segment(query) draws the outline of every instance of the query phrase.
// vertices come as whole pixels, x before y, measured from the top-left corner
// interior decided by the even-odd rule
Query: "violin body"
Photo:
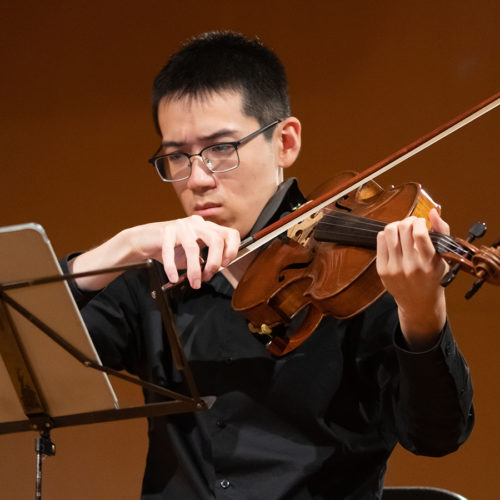
[[[426,218],[431,208],[437,207],[421,188],[419,184],[409,183],[385,190],[372,180],[364,185],[334,204],[328,206],[291,228],[285,237],[276,239],[256,257],[242,278],[233,296],[233,308],[244,313],[249,322],[250,330],[270,336],[269,350],[276,355],[283,355],[298,346],[312,333],[324,315],[330,314],[338,318],[347,318],[359,313],[379,298],[385,291],[376,270],[376,249],[372,234],[368,241],[361,241],[347,226],[318,232],[321,220],[332,212],[355,215],[386,223],[413,215]],[[309,308],[305,319],[297,330],[284,336],[273,335],[273,329],[279,325],[287,325],[301,310]],[[310,199],[356,175],[356,172],[342,172],[310,195]]]

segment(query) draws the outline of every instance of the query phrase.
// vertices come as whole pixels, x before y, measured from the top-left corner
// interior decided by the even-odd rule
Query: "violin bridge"
[[[313,232],[315,226],[323,216],[323,210],[319,210],[319,211],[311,215],[305,219],[291,227],[287,232],[287,236],[291,239],[302,245],[302,246],[306,247],[311,236]]]

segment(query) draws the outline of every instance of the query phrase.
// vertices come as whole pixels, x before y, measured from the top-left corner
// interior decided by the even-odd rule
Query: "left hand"
[[[411,216],[401,221],[390,223],[377,236],[377,271],[386,289],[394,298],[397,304],[401,329],[408,345],[411,350],[425,350],[435,344],[446,321],[446,306],[444,290],[439,283],[447,268],[445,261],[438,256],[431,241],[425,220]],[[432,230],[449,235],[449,226],[441,218],[436,210],[432,209],[429,215]]]

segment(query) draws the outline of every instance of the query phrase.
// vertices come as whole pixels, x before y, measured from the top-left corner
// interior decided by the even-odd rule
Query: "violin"
[[[431,209],[439,207],[417,183],[409,183],[384,190],[373,179],[333,203],[319,210],[290,228],[285,235],[277,238],[254,259],[241,279],[233,295],[232,308],[242,312],[249,321],[249,330],[269,337],[268,348],[274,356],[281,356],[295,349],[311,335],[326,314],[342,319],[356,315],[378,299],[385,291],[376,269],[376,235],[388,223],[412,215],[425,218],[429,229],[428,215]],[[452,281],[458,270],[464,270],[477,278],[470,296],[486,281],[500,286],[500,241],[491,248],[472,246],[472,240],[483,235],[486,229],[485,224],[477,223],[471,230],[468,241],[435,232],[429,233],[437,253],[452,266],[442,282],[444,287]],[[313,199],[357,176],[357,172],[341,172],[309,197]],[[307,312],[300,326],[291,333],[285,333],[286,327],[306,307]]]
[[[272,355],[281,356],[295,349],[313,333],[324,315],[331,314],[339,318],[347,318],[362,311],[381,296],[385,291],[376,271],[375,261],[376,235],[388,223],[412,215],[426,218],[432,208],[439,208],[416,182],[383,190],[373,179],[500,105],[500,91],[481,103],[444,124],[360,173],[344,172],[336,176],[309,196],[310,200],[290,214],[242,241],[238,255],[233,263],[259,248],[269,245],[250,264],[233,294],[232,307],[247,316],[250,331],[269,337],[267,346]],[[460,269],[476,277],[474,285],[465,297],[470,298],[485,282],[500,285],[500,241],[489,247],[472,245],[472,241],[485,233],[486,225],[477,222],[471,229],[466,240],[432,232],[430,236],[438,254],[452,266],[441,284],[446,287],[454,278]],[[307,312],[300,326],[293,333],[286,332],[286,327],[302,310]],[[167,284],[162,287],[165,291],[186,280],[185,274],[176,284]]]

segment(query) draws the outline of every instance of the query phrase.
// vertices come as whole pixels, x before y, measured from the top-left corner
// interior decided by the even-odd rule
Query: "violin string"
[[[331,228],[337,228],[336,235],[352,235],[352,231],[358,231],[357,236],[369,242],[375,241],[377,233],[385,227],[387,223],[350,214],[331,212],[324,215],[315,228],[315,233],[319,233],[323,230],[327,234],[331,233]],[[452,252],[461,255],[466,255],[470,252],[461,245],[456,242],[451,236],[431,231],[429,233],[431,240],[439,253],[448,252]],[[344,229],[348,231],[341,231]]]
[[[376,235],[387,224],[382,222],[369,219],[364,220],[368,223],[364,223],[363,218],[355,216],[358,221],[363,221],[356,224],[346,224],[326,221],[322,224],[323,220],[317,225],[319,233],[321,230],[321,226],[326,226],[343,229],[347,229],[349,231],[337,231],[336,234],[350,235],[349,229],[350,230],[358,231],[357,237],[364,238],[365,241],[370,241],[375,239]],[[429,234],[433,243],[437,246],[440,252],[448,251],[456,253],[460,255],[467,255],[469,251],[459,244],[450,236],[431,231]],[[342,219],[346,214],[331,217],[329,213],[326,217],[330,219]],[[370,227],[377,227],[377,230],[370,229]],[[359,234],[359,232],[363,232],[364,230],[365,234]]]
[[[317,226],[321,227],[334,225],[337,227],[344,227],[348,229],[352,228],[376,234],[384,228],[386,224],[382,222],[349,214],[328,213],[320,221]]]
[[[452,252],[463,256],[468,255],[469,251],[465,248],[457,243],[451,237],[439,233],[431,232],[429,233],[431,240],[439,253],[447,252]],[[326,223],[331,227],[339,229],[341,231],[336,231],[335,235],[339,236],[343,235],[352,236],[353,229],[358,232],[355,236],[363,241],[372,243],[371,246],[375,246],[375,240],[377,231],[373,231],[369,229],[365,229],[361,227],[355,227],[344,224]],[[369,234],[360,234],[359,231],[364,231]],[[348,231],[342,231],[345,227]],[[320,227],[318,232],[322,231]]]
[[[434,234],[429,233],[432,242],[439,253],[450,252],[463,256],[469,255],[469,251],[462,246],[458,244],[452,239],[440,233]],[[373,231],[360,228],[355,228],[356,230],[368,232],[370,234],[356,234],[356,238],[361,242],[359,243],[366,242],[371,244],[369,246],[375,247],[376,235],[379,231]],[[353,236],[352,226],[332,223],[328,223],[330,227],[340,229],[340,231],[335,231],[335,236]],[[318,228],[314,233],[321,233],[321,228]],[[342,229],[347,229],[347,231],[342,231]],[[329,230],[327,234],[332,234]]]

